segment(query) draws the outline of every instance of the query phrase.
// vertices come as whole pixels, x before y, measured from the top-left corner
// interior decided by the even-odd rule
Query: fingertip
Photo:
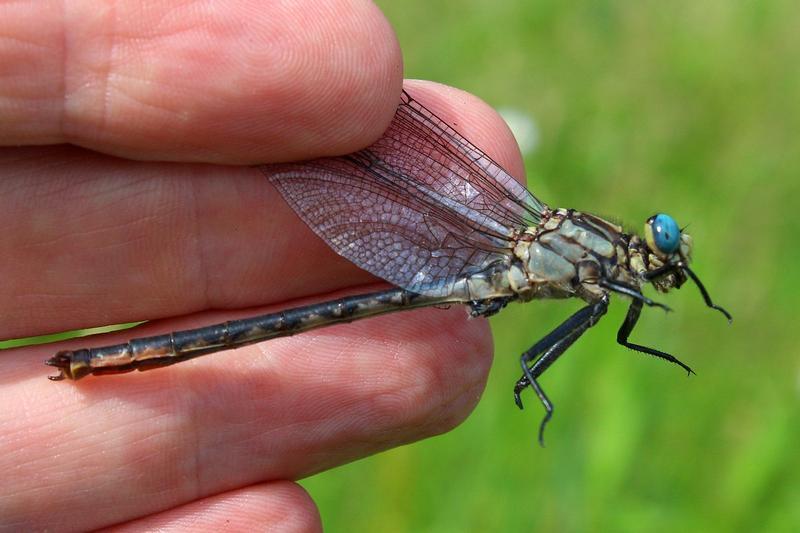
[[[392,28],[378,8],[370,2],[356,2],[352,7],[360,13],[345,16],[353,22],[344,28],[329,26],[320,29],[320,33],[328,32],[325,38],[331,45],[323,45],[318,52],[321,56],[319,62],[338,65],[329,72],[312,72],[305,75],[315,77],[315,83],[305,82],[299,87],[288,86],[281,96],[287,105],[303,110],[299,121],[314,126],[305,130],[296,149],[282,153],[279,157],[285,161],[351,153],[371,144],[385,131],[393,117],[398,104],[403,83],[403,65],[399,44]],[[349,46],[337,46],[346,42]],[[343,41],[342,33],[348,37]],[[357,47],[351,43],[360,43]]]
[[[272,129],[264,136],[253,135],[254,146],[242,150],[248,157],[247,163],[280,162],[351,153],[367,146],[376,140],[387,128],[398,105],[403,79],[403,67],[401,51],[392,27],[377,7],[372,2],[338,2],[334,9],[337,15],[321,19],[315,14],[304,19],[300,24],[306,32],[314,36],[297,46],[288,48],[279,77],[281,82],[265,86],[261,101],[253,104],[264,107],[257,115],[267,120],[253,124],[254,131],[270,124]],[[319,2],[331,11],[330,2]]]
[[[402,60],[397,40],[389,23],[374,3],[363,1],[319,0],[302,3],[258,2],[254,0],[239,0],[224,3],[201,1],[177,7],[167,2],[120,3],[98,9],[91,3],[69,3],[61,16],[43,17],[45,10],[29,2],[19,17],[39,18],[40,25],[0,25],[18,43],[37,42],[32,51],[0,50],[0,63],[15,73],[0,93],[0,108],[12,110],[14,120],[4,122],[0,142],[5,145],[70,143],[105,153],[140,160],[251,164],[349,153],[372,143],[388,125],[398,101],[402,82]]]
[[[422,309],[407,315],[389,315],[356,322],[346,328],[320,330],[316,335],[274,342],[269,351],[277,360],[284,381],[293,383],[293,390],[307,390],[309,375],[315,372],[326,377],[326,384],[316,387],[314,411],[328,413],[320,417],[320,423],[331,424],[341,433],[350,435],[350,441],[360,443],[371,442],[374,451],[445,433],[463,422],[476,405],[485,387],[492,359],[493,347],[491,331],[487,321],[469,319],[462,306],[454,306],[448,310]],[[340,357],[343,347],[347,347],[347,357]]]
[[[525,184],[525,169],[520,149],[512,132],[501,116],[489,105],[480,98],[465,91],[442,84],[425,80],[406,80],[403,85],[415,98],[445,121],[463,136],[482,150],[519,181]]]

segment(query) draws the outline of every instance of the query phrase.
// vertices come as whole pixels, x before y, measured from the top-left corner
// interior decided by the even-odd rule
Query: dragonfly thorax
[[[514,255],[518,262],[510,269],[511,286],[522,301],[537,298],[566,298],[576,296],[591,302],[599,300],[606,292],[598,286],[599,279],[611,275],[624,277],[629,281],[633,281],[625,268],[619,269],[619,260],[627,257],[627,237],[620,227],[599,217],[569,209],[559,209],[545,214],[538,226],[530,228],[520,236],[514,248]]]

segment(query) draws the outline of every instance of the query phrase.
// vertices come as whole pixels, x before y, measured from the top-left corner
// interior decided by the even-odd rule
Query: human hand
[[[338,256],[303,225],[259,171],[245,165],[345,153],[367,146],[385,129],[399,100],[402,78],[400,54],[390,27],[371,3],[318,2],[290,8],[240,0],[236,3],[193,3],[191,8],[133,2],[64,4],[67,11],[50,13],[42,2],[21,2],[5,8],[0,59],[5,78],[0,88],[0,199],[2,297],[2,338],[11,338],[111,323],[156,319],[139,329],[2,353],[0,366],[0,523],[12,529],[82,530],[122,524],[140,529],[179,527],[210,529],[221,523],[234,530],[267,525],[295,530],[319,528],[317,511],[305,492],[291,481],[388,448],[446,431],[464,418],[479,398],[490,362],[491,342],[486,321],[467,321],[464,309],[428,309],[380,317],[202,358],[158,371],[52,384],[41,362],[57,350],[120,342],[129,338],[198,326],[366,290],[376,280]],[[408,82],[410,92],[518,176],[523,175],[518,150],[505,125],[488,107],[462,92],[427,83]]]

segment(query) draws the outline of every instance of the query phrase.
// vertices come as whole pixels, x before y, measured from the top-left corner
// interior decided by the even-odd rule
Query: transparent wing
[[[420,293],[436,296],[448,294],[458,279],[485,268],[494,261],[506,259],[514,231],[537,223],[546,207],[491,159],[404,91],[401,103],[389,128],[377,142],[364,150],[345,156],[319,159],[308,162],[261,166],[262,170],[302,219],[338,253],[362,268],[398,286]]]

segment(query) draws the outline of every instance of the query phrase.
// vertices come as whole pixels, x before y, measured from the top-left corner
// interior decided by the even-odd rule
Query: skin
[[[253,164],[350,153],[375,141],[391,119],[403,82],[400,49],[389,24],[375,6],[366,2],[306,2],[294,7],[251,0],[228,2],[112,2],[49,2],[38,0],[0,5],[0,246],[1,338],[14,338],[99,325],[149,319],[134,335],[151,335],[378,288],[382,283],[332,252],[296,216]],[[491,357],[491,337],[486,320],[468,320],[463,307],[428,309],[377,318],[209,356],[158,371],[54,383],[42,361],[58,350],[126,341],[132,331],[6,351],[0,357],[0,525],[19,530],[155,529],[234,530],[269,527],[278,530],[320,530],[320,518],[312,499],[292,481],[398,445],[447,431],[468,416],[483,390]],[[466,93],[428,82],[406,81],[404,87],[517,176],[523,176],[520,154],[505,124],[487,105]]]

